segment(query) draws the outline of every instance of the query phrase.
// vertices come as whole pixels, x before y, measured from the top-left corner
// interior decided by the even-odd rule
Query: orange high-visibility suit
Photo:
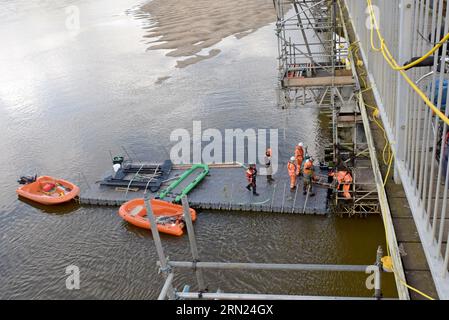
[[[313,165],[312,161],[309,160],[304,163],[304,173],[311,174],[313,173]]]
[[[351,199],[351,194],[349,193],[351,184],[353,180],[351,174],[348,172],[347,172],[344,177],[343,180],[344,185],[343,186],[343,193],[345,198],[347,199]]]
[[[304,151],[303,147],[297,146],[296,145],[295,152],[295,158],[297,163],[296,175],[299,175],[300,173],[301,168],[303,160],[304,160]]]
[[[350,191],[350,187],[353,181],[352,177],[350,173],[346,171],[339,171],[337,173],[333,173],[329,174],[336,177],[338,183],[337,190],[340,190],[340,188],[343,184],[343,196],[347,199],[351,199]]]
[[[251,191],[252,189],[253,194],[257,196],[258,194],[256,190],[256,182],[257,170],[255,167],[251,167],[251,166],[247,169],[246,173],[246,177],[248,182],[248,184],[246,187],[247,189]]]
[[[312,190],[312,183],[315,179],[313,164],[312,160],[308,160],[304,163],[303,174],[303,189],[304,193],[309,192],[313,193]]]
[[[248,168],[246,172],[246,177],[249,184],[252,184],[253,182],[253,176],[254,172],[252,168]]]
[[[290,175],[290,188],[293,189],[296,185],[296,167],[294,163],[290,162],[288,162],[287,166],[289,177]]]

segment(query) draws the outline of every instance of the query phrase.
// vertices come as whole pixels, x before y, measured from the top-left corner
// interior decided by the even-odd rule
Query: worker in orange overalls
[[[303,173],[303,184],[304,182],[303,189],[303,194],[305,195],[309,192],[310,197],[315,195],[312,190],[312,182],[316,180],[316,178],[314,174],[313,159],[311,158],[306,158],[304,162]]]
[[[336,173],[332,172],[329,175],[334,177],[337,181],[338,185],[337,186],[337,191],[343,190],[343,196],[347,199],[351,199],[350,188],[353,181],[352,176],[350,172],[342,169],[343,170],[338,170]]]
[[[350,189],[352,184],[353,180],[352,176],[350,172],[347,172],[344,177],[343,182],[344,183],[343,188],[344,193],[343,193],[346,199],[351,199]]]
[[[296,187],[296,173],[297,171],[295,161],[296,163],[296,159],[295,157],[291,157],[290,160],[287,165],[288,173],[290,177],[290,190],[293,191]]]
[[[302,163],[304,159],[304,152],[303,143],[301,142],[296,146],[295,151],[295,155],[297,167],[296,176],[300,175]]]

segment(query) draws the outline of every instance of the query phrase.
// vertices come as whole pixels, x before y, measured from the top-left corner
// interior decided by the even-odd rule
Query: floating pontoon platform
[[[327,189],[319,186],[314,186],[315,197],[308,197],[303,195],[302,188],[303,184],[302,178],[298,179],[298,186],[297,191],[291,192],[289,186],[289,179],[284,165],[280,165],[278,174],[274,175],[275,182],[269,184],[264,176],[257,176],[257,190],[260,196],[255,196],[245,188],[247,184],[244,169],[238,164],[209,164],[209,173],[188,195],[189,204],[192,208],[199,209],[233,211],[241,211],[310,214],[324,215],[328,213],[327,202]],[[79,203],[89,205],[118,206],[131,199],[143,197],[144,188],[135,188],[128,190],[95,184],[90,184],[90,187],[83,188],[79,197]],[[167,186],[192,166],[185,165],[173,165],[170,175],[162,187]],[[324,175],[328,173],[316,167],[316,174]],[[157,197],[159,193],[151,193],[151,198]]]

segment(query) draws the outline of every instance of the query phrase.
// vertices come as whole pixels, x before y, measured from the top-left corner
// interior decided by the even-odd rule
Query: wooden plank
[[[129,191],[134,192],[138,192],[139,190],[139,188],[132,188],[120,187],[116,187],[115,189],[116,191],[125,192]]]
[[[299,87],[322,86],[328,86],[332,85],[334,78],[334,85],[338,86],[341,85],[351,85],[356,84],[352,76],[337,76],[335,77],[329,76],[325,77],[303,78],[284,78],[283,83],[284,87]]]
[[[340,122],[352,122],[352,123],[356,121],[359,122],[363,121],[362,120],[361,116],[347,115],[343,115],[345,116],[338,116],[337,121]]]
[[[336,69],[335,71],[335,75],[338,76],[352,76],[352,70],[340,69]]]

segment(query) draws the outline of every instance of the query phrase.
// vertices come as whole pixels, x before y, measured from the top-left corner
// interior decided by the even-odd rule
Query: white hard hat
[[[303,147],[303,143],[301,142],[299,143],[298,144],[299,147]]]
[[[290,161],[295,161],[295,157],[293,155],[290,159]]]

